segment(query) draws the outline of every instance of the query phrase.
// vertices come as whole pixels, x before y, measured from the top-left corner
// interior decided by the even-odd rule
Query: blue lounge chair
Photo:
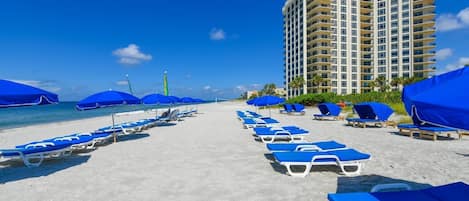
[[[284,104],[283,107],[285,109],[281,110],[280,109],[280,113],[284,113],[282,114],[286,113],[288,114],[293,112],[294,111],[293,106],[292,104]]]
[[[332,119],[337,120],[339,116],[342,109],[337,105],[333,103],[322,103],[317,106],[321,113],[322,114],[315,114],[314,113],[313,118],[317,120]]]
[[[320,152],[310,152],[306,151],[294,152],[274,152],[273,155],[276,161],[287,168],[289,175],[299,177],[304,177],[309,174],[312,166],[321,165],[337,165],[341,169],[341,173],[347,176],[352,176],[360,174],[362,167],[362,162],[370,159],[372,157],[368,154],[364,154],[353,149],[343,149],[341,150],[328,151]],[[304,172],[294,172],[291,170],[291,166],[304,166],[305,168]],[[346,170],[347,167],[354,167],[357,169],[354,171]]]
[[[244,127],[244,128],[248,128],[265,127],[280,123],[278,121],[269,117],[263,117],[261,118],[244,118],[242,119]]]
[[[254,112],[248,111],[237,111],[237,115],[240,120],[244,119],[245,118],[258,118],[262,117],[262,116]]]
[[[430,188],[421,190],[411,190],[392,192],[377,192],[373,191],[370,193],[361,192],[357,193],[351,193],[329,194],[328,197],[329,201],[459,201],[468,200],[469,196],[469,185],[462,182],[454,183]],[[393,184],[389,186],[394,187]]]
[[[305,113],[305,106],[301,104],[296,103],[294,104],[293,105],[293,110],[295,110],[291,113],[289,114],[295,114],[304,115]]]
[[[54,142],[56,143],[48,142],[42,142],[38,143],[35,143],[13,149],[0,149],[0,157],[8,159],[21,159],[27,167],[37,167],[42,163],[44,159],[49,158],[57,158],[68,155],[70,154],[72,144],[67,142]]]
[[[254,134],[264,143],[272,143],[277,139],[289,139],[290,141],[291,142],[299,140],[299,141],[303,141],[304,137],[305,136],[309,134],[309,131],[293,126],[287,126],[283,127],[265,127],[253,128]]]
[[[398,125],[399,133],[401,134],[408,135],[413,138],[414,133],[417,133],[419,138],[427,138],[431,139],[435,141],[439,135],[444,134],[446,133],[449,138],[451,134],[455,133],[458,135],[459,139],[461,139],[463,134],[458,130],[456,129],[449,128],[432,125],[421,121],[417,116],[416,113],[415,108],[413,108],[413,112],[412,117],[413,124],[400,124]]]
[[[365,102],[358,104],[354,105],[354,109],[357,113],[359,116],[359,118],[348,118],[346,119],[348,123],[354,126],[359,126],[364,128],[368,125],[380,126],[381,127],[385,126],[388,122],[388,118],[392,115],[394,111],[387,105],[381,103],[373,102]]]
[[[266,146],[269,151],[273,153],[274,152],[296,151],[330,151],[334,150],[345,149],[346,145],[338,143],[339,142],[333,141],[323,141],[322,142],[318,142],[296,143],[283,143],[267,144]]]

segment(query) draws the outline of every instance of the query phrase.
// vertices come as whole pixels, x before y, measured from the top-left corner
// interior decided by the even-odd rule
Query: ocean
[[[75,106],[76,102],[62,102],[57,104],[38,106],[19,107],[11,108],[0,108],[0,129],[13,128],[37,124],[56,122],[62,121],[75,120],[93,117],[112,115],[112,113],[132,111],[145,109],[162,108],[167,106],[132,105],[112,107],[98,109],[85,111],[76,111]]]

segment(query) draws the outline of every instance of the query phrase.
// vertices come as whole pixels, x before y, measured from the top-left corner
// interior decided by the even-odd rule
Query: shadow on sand
[[[410,185],[414,190],[427,188],[432,187],[430,184],[419,183],[411,181],[399,179],[392,178],[379,175],[361,175],[363,176],[349,177],[339,177],[337,180],[337,189],[336,193],[362,192],[368,192],[376,185],[381,184],[398,183],[402,183]]]
[[[0,184],[17,181],[25,179],[47,176],[55,173],[87,162],[91,156],[89,155],[72,155],[72,156],[56,159],[48,159],[43,162],[40,167],[33,167],[29,168],[25,166],[23,162],[18,160],[11,160],[5,161],[0,163]]]
[[[163,127],[174,126],[178,125],[175,123],[160,123],[155,126],[157,127]]]
[[[148,137],[151,136],[147,133],[135,133],[137,134],[120,135],[118,136],[117,141],[117,142],[121,142],[130,141],[136,140]]]
[[[407,135],[402,134],[398,132],[388,132],[393,135],[400,136],[404,137],[411,138],[418,140],[423,140],[432,141],[431,139],[425,138],[419,138],[419,134],[417,133],[413,133],[413,135],[414,136],[410,137]],[[444,141],[457,140],[457,138],[439,135],[437,137],[438,142],[439,141]]]

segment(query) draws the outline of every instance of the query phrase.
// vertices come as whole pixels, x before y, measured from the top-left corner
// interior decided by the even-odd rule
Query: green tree
[[[386,78],[384,76],[381,76],[377,77],[374,81],[374,87],[377,87],[379,92],[385,92],[389,90],[390,88],[389,83],[388,85]]]
[[[404,78],[400,77],[395,77],[397,78],[392,78],[394,79],[390,82],[391,86],[395,87],[400,89],[404,82]]]
[[[272,83],[271,83],[264,85],[264,86],[262,90],[261,90],[259,95],[276,95],[275,91],[276,89],[276,85]]]
[[[298,76],[296,77],[289,83],[290,87],[296,90],[300,89],[305,83],[305,81],[303,77],[302,76]]]
[[[314,91],[317,92],[318,92],[320,86],[323,84],[324,80],[320,75],[316,74],[312,77],[311,83],[312,81],[313,86],[315,86],[315,87]]]

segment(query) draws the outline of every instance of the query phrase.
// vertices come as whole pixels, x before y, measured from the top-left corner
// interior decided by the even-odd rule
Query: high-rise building
[[[330,92],[341,94],[368,92],[372,90],[370,83],[380,76],[384,77],[389,81],[397,77],[409,78],[413,76],[426,77],[433,71],[435,40],[435,7],[434,0],[287,0],[282,10],[284,18],[284,53],[285,59],[284,78],[288,96],[295,96],[300,94]],[[291,82],[301,76],[305,81],[302,87]]]

